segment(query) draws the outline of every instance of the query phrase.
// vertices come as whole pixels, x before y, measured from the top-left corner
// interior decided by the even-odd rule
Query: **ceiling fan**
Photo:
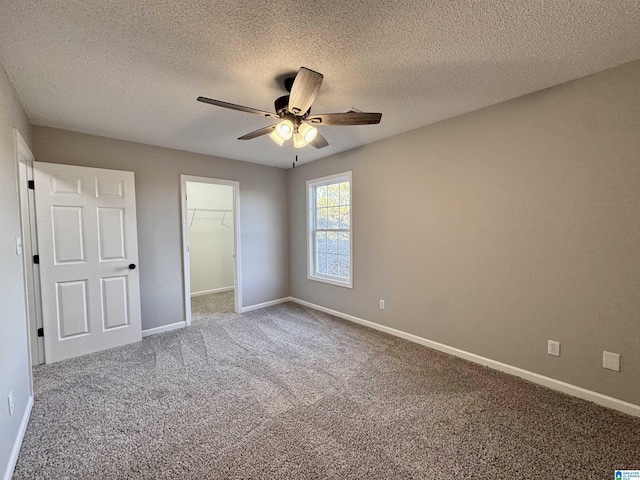
[[[328,145],[327,140],[316,130],[315,125],[329,125],[336,126],[378,124],[381,119],[381,113],[371,113],[361,112],[353,109],[345,113],[335,113],[311,115],[311,107],[318,93],[323,80],[323,75],[307,68],[301,67],[295,77],[286,78],[284,85],[289,94],[280,97],[275,100],[275,113],[203,97],[197,97],[198,101],[226,108],[259,115],[281,121],[237,138],[241,140],[249,140],[267,134],[280,146],[293,137],[294,147],[300,148],[310,144],[317,148],[322,148]]]

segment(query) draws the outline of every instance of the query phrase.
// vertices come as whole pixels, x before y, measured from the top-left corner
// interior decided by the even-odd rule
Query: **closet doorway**
[[[205,321],[211,315],[240,312],[242,303],[241,298],[239,231],[239,182],[212,178],[181,175],[181,192],[184,266],[183,270],[185,290],[185,316],[187,326],[191,325],[192,321]]]

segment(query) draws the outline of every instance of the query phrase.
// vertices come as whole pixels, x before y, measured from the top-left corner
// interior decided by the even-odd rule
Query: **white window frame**
[[[353,268],[354,264],[353,245],[353,192],[352,171],[349,171],[314,179],[307,180],[306,184],[307,196],[307,279],[321,282],[348,288],[353,288]],[[350,198],[349,211],[350,265],[349,279],[345,280],[344,278],[326,274],[320,274],[315,272],[315,253],[316,207],[316,201],[315,188],[321,186],[342,182],[349,181]]]

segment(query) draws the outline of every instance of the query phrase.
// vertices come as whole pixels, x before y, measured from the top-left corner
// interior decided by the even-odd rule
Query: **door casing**
[[[38,330],[42,325],[41,304],[38,266],[33,261],[33,255],[37,254],[37,234],[35,220],[35,203],[34,190],[28,189],[28,182],[33,179],[33,170],[34,156],[18,130],[14,129],[17,176],[17,186],[20,220],[20,238],[24,280],[25,305],[29,343],[29,356],[32,367],[45,362],[44,339],[37,334]]]

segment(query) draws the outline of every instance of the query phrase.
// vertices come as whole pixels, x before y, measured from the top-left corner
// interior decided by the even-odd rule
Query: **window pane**
[[[326,208],[318,208],[317,211],[317,228],[320,229],[326,229],[328,224],[327,221],[328,213],[328,209]]]
[[[344,182],[339,184],[340,192],[340,205],[350,205],[350,186],[349,182]]]
[[[339,275],[339,259],[338,255],[332,254],[327,254],[327,274],[332,275]]]
[[[339,235],[338,253],[342,255],[349,255],[350,253],[350,233],[348,232],[340,232]]]
[[[326,232],[327,238],[327,252],[332,253],[337,253],[338,251],[338,232]]]
[[[340,191],[339,184],[331,184],[333,185],[328,185],[328,205],[331,206],[338,206],[339,204],[339,197]]]
[[[340,209],[340,229],[350,229],[350,207],[348,206],[341,206]]]
[[[330,207],[328,210],[328,227],[326,228],[333,229],[340,229],[340,207]]]
[[[316,253],[316,273],[325,274],[327,273],[327,258],[325,253]]]
[[[351,188],[350,175],[347,173],[310,181],[308,191],[311,201],[309,216],[310,221],[308,235],[312,242],[309,261],[311,262],[312,277],[332,283],[351,287],[351,258],[353,254],[351,244],[352,237],[351,230]]]
[[[348,278],[350,277],[350,257],[348,256],[341,255],[339,258],[339,274],[341,277]]]
[[[327,205],[327,186],[316,187],[316,206],[319,207],[326,207]]]

